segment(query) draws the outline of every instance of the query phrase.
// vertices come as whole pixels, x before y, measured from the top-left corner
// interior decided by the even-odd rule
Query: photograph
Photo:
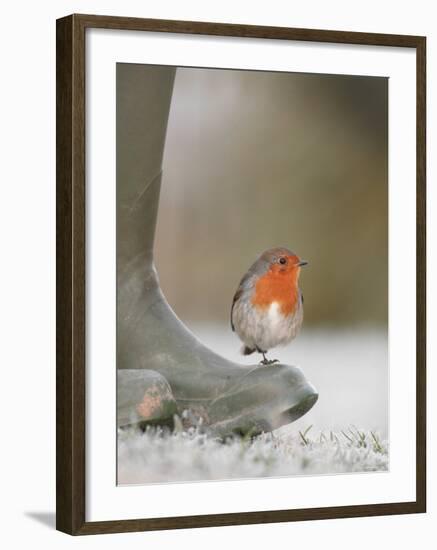
[[[388,317],[388,77],[156,65],[116,62],[116,117],[117,469],[117,485],[205,481],[386,472],[390,471]]]

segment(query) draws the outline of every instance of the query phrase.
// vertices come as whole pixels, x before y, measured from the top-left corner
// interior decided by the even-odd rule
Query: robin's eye
[[[287,261],[285,257],[281,257],[279,260],[279,263],[283,265],[287,263]]]

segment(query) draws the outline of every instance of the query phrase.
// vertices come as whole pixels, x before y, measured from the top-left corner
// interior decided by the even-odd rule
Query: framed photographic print
[[[425,512],[426,506],[425,251],[426,85],[425,37],[82,15],[73,15],[57,20],[57,528],[72,535]]]

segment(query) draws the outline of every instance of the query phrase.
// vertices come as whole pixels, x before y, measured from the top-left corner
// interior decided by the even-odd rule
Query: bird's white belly
[[[277,302],[273,302],[268,308],[264,309],[253,308],[249,311],[245,310],[245,317],[243,322],[239,323],[237,331],[241,339],[247,346],[265,351],[281,345],[285,345],[294,339],[302,323],[303,315],[302,307],[298,306],[295,313],[291,315],[285,315],[280,311],[280,307]]]
[[[291,334],[290,316],[286,316],[281,313],[279,305],[277,302],[273,302],[260,316],[255,333],[255,339],[260,349],[267,350],[280,345],[286,344],[295,336]]]

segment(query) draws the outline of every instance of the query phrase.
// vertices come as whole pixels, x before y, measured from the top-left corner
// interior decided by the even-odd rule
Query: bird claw
[[[279,362],[279,360],[277,359],[267,360],[269,359],[264,359],[260,361],[260,364],[265,365],[269,365],[273,364],[277,362]]]

